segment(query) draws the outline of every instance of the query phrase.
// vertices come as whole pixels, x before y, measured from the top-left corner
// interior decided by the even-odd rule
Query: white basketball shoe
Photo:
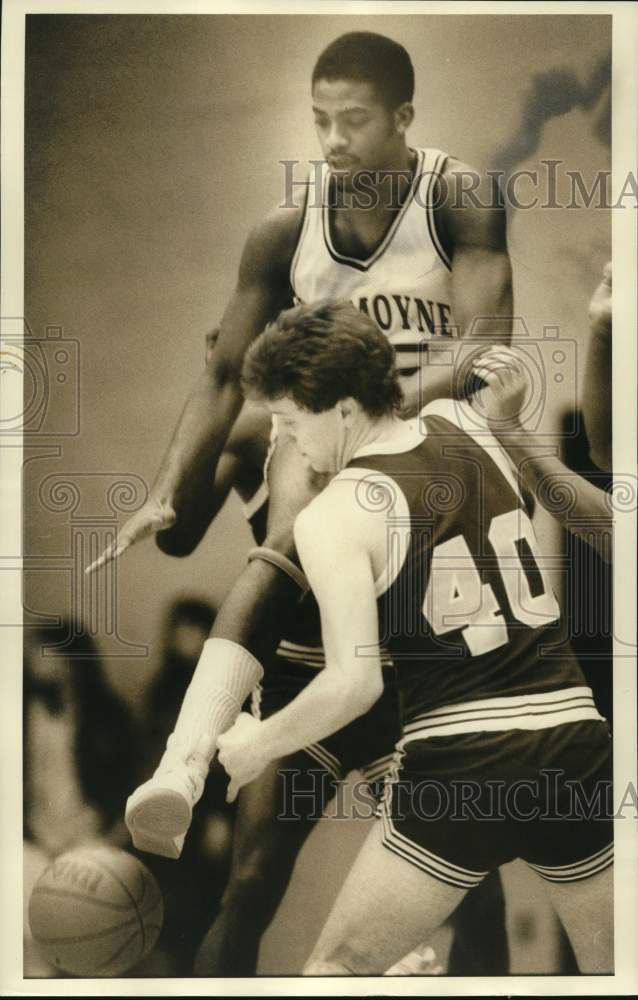
[[[180,858],[186,834],[192,819],[192,810],[202,795],[208,771],[208,764],[200,754],[193,754],[185,761],[176,761],[160,765],[153,777],[137,788],[127,800],[125,815],[125,821],[131,835],[134,846],[140,850],[173,859]]]

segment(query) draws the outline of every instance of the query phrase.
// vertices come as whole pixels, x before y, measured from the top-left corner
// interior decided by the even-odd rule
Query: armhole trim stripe
[[[441,174],[443,170],[448,158],[447,154],[439,153],[435,160],[427,190],[426,205],[426,217],[429,235],[432,243],[439,257],[447,269],[451,271],[451,261],[444,248],[437,229],[436,220],[433,204],[433,191],[436,180]]]
[[[309,212],[308,208],[310,184],[310,175],[308,175],[308,184],[306,188],[304,204],[304,215],[300,233],[290,267],[290,272],[289,276],[290,284],[294,297],[298,299],[298,297],[295,286],[295,276],[298,265],[302,247],[307,233],[309,217]]]

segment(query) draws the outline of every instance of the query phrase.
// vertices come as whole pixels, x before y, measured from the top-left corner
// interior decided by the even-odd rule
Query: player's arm
[[[374,529],[383,527],[353,502],[351,485],[340,482],[333,484],[296,519],[295,536],[299,558],[320,608],[326,666],[289,705],[262,723],[244,716],[219,741],[220,759],[230,775],[229,798],[233,798],[244,784],[255,779],[267,764],[328,736],[369,710],[382,693],[383,683],[379,652],[378,618],[370,547],[375,544]]]
[[[469,336],[486,340],[486,344],[509,344],[511,340],[513,305],[511,265],[507,247],[505,207],[497,180],[453,159],[442,177],[442,203],[439,217],[447,233],[451,251],[452,309],[461,337]]]
[[[522,481],[532,492],[542,506],[549,511],[562,526],[594,546],[605,561],[611,561],[613,522],[608,494],[568,468],[554,452],[554,447],[541,444],[522,424],[519,416],[524,406],[529,387],[524,365],[514,350],[506,348],[492,348],[474,362],[474,372],[485,384],[475,403],[486,416],[491,430],[516,464]]]
[[[259,488],[263,480],[263,469],[270,442],[271,418],[265,409],[247,403],[234,424],[218,462],[212,487],[210,515],[211,522],[224,505],[230,493],[234,489],[244,502],[248,501]],[[220,330],[219,324],[206,334],[206,365],[212,360],[214,350],[219,338]]]
[[[243,251],[237,284],[223,317],[218,339],[207,355],[206,365],[190,392],[147,502],[120,531],[117,541],[89,568],[96,569],[110,559],[118,556],[136,541],[155,533],[161,550],[174,555],[188,555],[203,537],[215,510],[211,487],[217,463],[229,433],[243,402],[240,384],[241,367],[245,351],[254,338],[287,302],[289,294],[289,267],[300,226],[300,212],[276,210],[250,234]]]
[[[277,210],[250,233],[241,258],[237,285],[221,321],[220,334],[203,373],[188,400],[153,488],[153,494],[169,499],[176,512],[176,521],[172,528],[158,536],[158,543],[163,551],[180,555],[189,553],[199,542],[211,519],[211,484],[220,454],[243,402],[240,384],[242,362],[248,346],[285,303],[289,294],[289,268],[298,229],[298,219],[292,214]]]
[[[460,340],[466,337],[483,339],[486,344],[509,344],[511,339],[513,306],[511,266],[507,247],[505,210],[496,179],[480,172],[452,158],[441,177],[436,218],[446,245],[451,249],[451,297],[454,320],[458,327]],[[418,405],[407,408],[414,410],[439,397],[457,396],[467,392],[467,386],[455,384],[455,366],[447,360],[460,354],[459,342],[445,336],[428,341],[429,362],[420,388]]]
[[[295,547],[294,530],[295,517],[317,496],[325,482],[305,464],[291,439],[280,438],[270,461],[268,473],[269,504],[265,539],[231,588],[216,616],[212,636],[226,639],[243,646],[260,660],[265,661],[272,655],[295,613],[299,599],[308,585],[302,572]]]
[[[266,411],[251,405],[246,405],[236,420],[216,467],[211,496],[211,518],[214,518],[224,505],[231,491],[235,491],[244,503],[248,503],[259,489],[263,481],[263,470],[270,440],[271,418]]]
[[[590,335],[582,396],[582,411],[590,449],[590,458],[602,470],[611,471],[612,465],[612,270],[610,261],[604,269],[603,279],[596,289],[589,305]]]

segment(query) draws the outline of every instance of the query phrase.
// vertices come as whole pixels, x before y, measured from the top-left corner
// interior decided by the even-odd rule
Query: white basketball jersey
[[[411,190],[378,246],[366,260],[346,256],[335,249],[331,233],[329,184],[331,172],[325,163],[323,168],[321,204],[317,203],[310,184],[300,237],[291,265],[290,280],[296,301],[308,303],[327,298],[348,299],[358,308],[368,314],[386,334],[397,351],[398,370],[402,374],[413,372],[421,365],[426,342],[433,336],[458,336],[451,310],[451,264],[436,231],[434,212],[435,181],[443,169],[448,155],[436,148],[417,149],[417,164]]]

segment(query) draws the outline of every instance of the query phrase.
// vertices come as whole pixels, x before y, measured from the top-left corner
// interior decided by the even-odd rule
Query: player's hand
[[[85,569],[87,575],[98,570],[107,563],[118,558],[130,547],[143,539],[151,536],[160,531],[168,529],[175,523],[176,517],[175,511],[170,504],[149,497],[145,504],[127,521],[122,530],[118,532],[115,542],[108,546],[96,560]]]
[[[515,349],[495,345],[475,359],[472,366],[473,373],[485,383],[485,387],[476,394],[476,409],[488,419],[488,424],[492,427],[504,430],[516,426],[526,402],[531,386],[526,366],[520,354]]]
[[[261,745],[259,734],[263,723],[246,713],[241,713],[232,727],[218,738],[218,759],[225,769],[230,779],[226,798],[229,803],[235,800],[240,789],[257,778],[270,762]]]
[[[602,280],[596,289],[589,303],[589,316],[592,329],[599,333],[611,333],[612,319],[612,265],[609,261],[605,266]]]

